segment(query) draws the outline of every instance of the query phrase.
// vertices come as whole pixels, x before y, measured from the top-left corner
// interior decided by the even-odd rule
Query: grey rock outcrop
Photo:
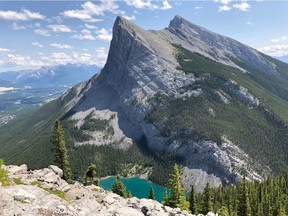
[[[15,178],[20,179],[23,183],[16,185],[8,186],[4,187],[0,186],[0,216],[29,215],[49,215],[82,216],[128,216],[193,216],[178,208],[174,209],[163,205],[156,201],[147,199],[139,199],[134,197],[125,199],[113,193],[96,186],[84,186],[78,183],[69,186],[65,192],[62,186],[68,184],[61,179],[53,183],[49,180],[51,176],[58,177],[60,169],[55,166],[40,170],[30,171],[26,171],[15,173],[15,169],[22,169],[22,167],[16,166],[9,166],[5,167],[8,171],[12,183]],[[54,195],[60,191],[64,192],[61,197]],[[209,213],[210,216],[216,216],[212,213]]]
[[[149,148],[175,156],[179,156],[183,159],[182,180],[188,192],[192,181],[200,192],[208,181],[215,186],[223,184],[235,184],[240,178],[240,167],[247,167],[248,177],[261,180],[269,172],[269,168],[265,167],[254,170],[250,164],[257,164],[242,150],[230,143],[231,148],[227,149],[207,140],[203,140],[198,143],[191,141],[185,143],[177,138],[181,133],[173,134],[169,137],[159,136],[158,125],[145,122],[145,117],[152,107],[149,101],[157,92],[175,98],[198,97],[203,92],[200,86],[197,90],[183,92],[184,87],[195,83],[195,78],[193,74],[186,74],[176,69],[179,65],[175,57],[176,50],[172,43],[180,44],[190,51],[198,53],[223,64],[238,68],[245,72],[234,60],[243,61],[249,60],[251,66],[259,69],[266,68],[265,72],[274,74],[278,74],[273,65],[269,63],[255,50],[232,39],[222,36],[190,23],[177,15],[171,22],[168,28],[160,31],[147,31],[123,18],[118,17],[113,28],[113,37],[110,48],[107,63],[99,74],[95,75],[91,80],[79,87],[79,94],[74,102],[69,105],[70,111],[74,114],[70,117],[78,128],[83,124],[87,116],[100,120],[108,119],[114,133],[110,136],[100,131],[83,131],[93,137],[89,140],[75,145],[104,145],[111,144],[118,148],[125,149],[129,148],[133,140],[137,140],[144,135],[147,139]],[[247,89],[233,89],[235,95],[250,105],[256,106],[260,103],[258,99],[249,93]],[[217,94],[225,104],[229,104],[229,96],[224,92],[218,92]],[[218,114],[213,112],[214,117]]]

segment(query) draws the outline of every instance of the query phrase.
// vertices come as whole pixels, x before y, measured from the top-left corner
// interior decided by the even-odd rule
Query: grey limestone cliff
[[[171,22],[168,28],[160,31],[147,31],[119,16],[116,20],[113,29],[113,36],[107,62],[101,72],[85,83],[79,86],[78,96],[71,101],[68,107],[73,115],[69,118],[76,121],[75,125],[79,128],[83,125],[87,116],[95,119],[106,120],[114,133],[108,134],[101,132],[86,132],[91,135],[92,139],[88,141],[75,143],[78,145],[104,145],[111,144],[117,148],[126,149],[132,145],[132,141],[140,138],[144,135],[147,139],[149,148],[154,151],[160,151],[170,155],[177,156],[183,158],[182,169],[182,179],[186,189],[189,190],[190,184],[194,183],[200,192],[208,180],[214,187],[223,184],[233,184],[241,179],[241,170],[246,169],[248,179],[255,179],[260,180],[270,172],[269,168],[261,165],[253,160],[242,150],[223,135],[220,145],[208,140],[191,140],[183,142],[179,137],[181,133],[176,134],[166,137],[159,135],[159,125],[145,122],[145,117],[151,108],[149,100],[159,93],[175,98],[196,97],[201,94],[201,89],[183,93],[182,88],[195,83],[195,78],[193,74],[186,74],[177,69],[178,63],[175,57],[177,53],[173,43],[180,44],[187,49],[205,56],[220,63],[232,66],[246,72],[235,60],[247,62],[252,67],[265,70],[264,72],[277,75],[278,73],[273,64],[269,62],[257,51],[232,39],[216,34],[196,25],[192,24],[177,15]],[[247,89],[242,88],[242,91],[236,92],[238,96],[244,98],[248,103],[257,106],[260,101],[249,93]],[[225,97],[225,93],[218,92],[225,103],[229,104],[229,99]],[[210,108],[211,115],[217,115]]]

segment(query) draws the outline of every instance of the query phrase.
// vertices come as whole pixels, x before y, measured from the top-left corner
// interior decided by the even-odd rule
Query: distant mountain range
[[[84,65],[68,64],[66,65],[61,65],[49,67],[45,67],[35,70],[30,70],[6,72],[0,73],[0,126],[5,125],[12,120],[21,115],[26,114],[25,110],[29,113],[31,112],[31,108],[34,109],[61,95],[65,91],[76,84],[90,79],[95,73],[99,72],[100,68],[95,65]]]
[[[0,79],[0,87],[10,87],[14,86],[14,84],[8,81]]]
[[[0,130],[0,155],[9,163],[26,163],[33,168],[45,167],[51,163],[53,159],[50,140],[52,127],[56,119],[61,119],[65,130],[72,167],[76,176],[83,176],[83,172],[91,162],[97,164],[97,173],[102,176],[119,174],[126,175],[144,174],[153,181],[164,184],[169,172],[175,162],[181,165],[181,173],[184,186],[188,191],[192,182],[200,192],[208,181],[213,186],[235,184],[245,175],[248,180],[261,180],[272,174],[277,174],[288,170],[288,64],[281,62],[231,38],[217,34],[176,16],[167,28],[157,31],[148,31],[119,16],[113,26],[113,36],[106,64],[103,69],[89,80],[75,86],[56,100],[50,102],[42,107],[30,117],[14,123]]]
[[[46,66],[36,70],[28,70],[18,71],[4,72],[0,73],[0,79],[8,81],[16,85],[25,86],[25,85],[37,87],[45,85],[64,85],[71,86],[89,79],[96,73],[101,69],[95,65],[71,64],[67,64],[65,65],[59,65],[50,67]]]

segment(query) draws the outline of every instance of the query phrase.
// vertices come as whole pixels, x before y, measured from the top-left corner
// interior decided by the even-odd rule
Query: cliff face
[[[147,31],[120,17],[114,23],[113,36],[107,62],[100,74],[95,76],[89,83],[89,88],[84,89],[83,98],[72,108],[74,115],[70,118],[77,121],[76,125],[80,128],[87,116],[92,114],[94,119],[109,120],[114,132],[109,138],[102,139],[103,132],[90,133],[94,139],[76,144],[81,145],[89,144],[96,145],[104,145],[110,143],[123,149],[129,148],[132,144],[132,140],[138,139],[144,135],[148,141],[149,148],[169,154],[183,159],[183,183],[188,191],[192,182],[200,192],[208,180],[213,186],[235,183],[241,179],[240,169],[246,169],[248,178],[261,180],[263,176],[269,172],[269,168],[263,168],[261,175],[251,168],[251,164],[256,163],[242,150],[227,139],[223,139],[222,143],[219,147],[215,142],[207,140],[198,141],[190,140],[184,145],[176,138],[177,134],[166,137],[159,135],[159,124],[148,124],[145,118],[152,108],[150,100],[157,94],[164,94],[172,98],[181,98],[197,96],[197,91],[183,92],[183,88],[194,84],[197,80],[193,73],[187,74],[177,68],[179,64],[176,59],[177,51],[173,45],[175,43],[179,44],[188,49],[210,58],[220,63],[244,70],[234,63],[232,59],[259,59],[250,63],[252,64],[258,62],[259,68],[263,67],[272,73],[276,73],[272,68],[268,67],[263,58],[254,50],[231,39],[216,34],[192,24],[177,15],[171,22],[168,29],[160,31]],[[172,145],[168,143],[173,139]]]
[[[47,168],[40,170],[28,171],[25,164],[20,166],[9,166],[3,167],[7,170],[11,182],[11,186],[0,186],[0,215],[6,216],[23,215],[50,215],[83,216],[89,215],[106,216],[116,215],[121,216],[147,216],[149,215],[158,216],[172,215],[177,216],[187,216],[192,214],[182,211],[178,208],[174,209],[162,205],[154,200],[133,198],[125,199],[113,193],[96,186],[84,186],[78,183],[70,185],[60,178],[63,174],[62,170],[57,167],[52,165]],[[215,214],[209,213],[210,216]]]
[[[74,136],[75,151],[80,146],[100,146],[109,145],[116,149],[128,150],[137,140],[144,137],[151,152],[172,156],[177,159],[181,165],[182,179],[185,189],[189,190],[191,183],[195,185],[198,191],[202,191],[207,181],[214,186],[238,183],[244,173],[248,179],[261,180],[274,171],[280,171],[282,164],[276,159],[281,158],[288,164],[287,151],[283,144],[286,136],[288,115],[287,109],[288,93],[288,66],[262,54],[254,49],[232,39],[212,32],[176,16],[170,23],[168,28],[158,31],[147,31],[121,17],[116,19],[113,29],[113,36],[107,62],[103,69],[90,80],[75,87],[55,102],[59,107],[54,107],[57,117],[66,120],[85,135],[83,141]],[[29,139],[23,135],[17,141],[17,146],[27,145],[26,153],[33,150],[33,146],[28,143]],[[41,130],[31,126],[31,130],[44,131],[52,125],[45,124],[45,106],[40,112],[44,117],[38,121],[43,125]],[[12,152],[23,161],[24,155],[15,147]],[[37,139],[33,139],[40,150]],[[55,119],[46,116],[51,122]],[[273,159],[269,160],[273,151]],[[49,109],[54,108],[51,103]],[[10,147],[6,144],[6,150]],[[11,139],[7,143],[15,140]]]

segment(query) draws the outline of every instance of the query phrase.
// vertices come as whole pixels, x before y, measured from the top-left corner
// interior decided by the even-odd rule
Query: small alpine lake
[[[147,180],[138,178],[139,177],[133,177],[129,178],[121,178],[122,183],[126,186],[126,192],[131,191],[132,195],[132,196],[140,198],[148,198],[150,187],[151,186],[153,187],[155,194],[155,199],[160,203],[163,199],[164,191],[164,187]],[[112,185],[117,177],[113,176],[111,177],[105,178],[100,180],[100,187],[101,187],[106,190],[110,190],[112,189]]]

